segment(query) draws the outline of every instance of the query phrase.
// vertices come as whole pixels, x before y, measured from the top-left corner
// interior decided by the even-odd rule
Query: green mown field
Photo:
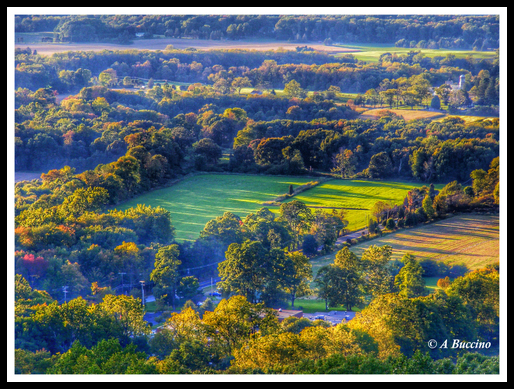
[[[243,218],[248,214],[256,211],[263,207],[262,203],[271,200],[280,195],[288,193],[290,183],[295,187],[313,181],[313,177],[295,177],[273,176],[247,175],[204,174],[189,177],[167,188],[156,190],[145,194],[124,203],[118,208],[123,210],[141,204],[149,205],[153,207],[159,206],[171,212],[172,223],[176,230],[176,240],[196,240],[207,222],[228,211],[233,213]],[[270,209],[278,211],[278,207],[269,207]]]
[[[243,218],[248,214],[264,207],[263,202],[272,200],[278,196],[287,193],[291,183],[295,187],[314,180],[312,177],[208,174],[204,174],[189,177],[167,188],[153,191],[126,202],[118,208],[123,210],[141,204],[165,208],[171,212],[172,222],[176,230],[176,240],[196,240],[200,232],[208,221],[229,211]],[[353,230],[364,227],[370,209],[377,200],[390,201],[401,204],[408,190],[422,185],[411,183],[376,181],[346,180],[334,179],[307,190],[286,201],[297,199],[312,207],[325,207],[348,208],[349,229]],[[270,210],[278,213],[279,206],[268,206]]]
[[[349,222],[348,229],[352,231],[363,228],[367,225],[367,218],[371,215],[369,211],[377,201],[391,201],[395,204],[401,205],[409,190],[423,186],[423,184],[418,183],[395,181],[380,181],[350,180],[334,179],[321,184],[298,195],[288,201],[295,199],[305,203],[312,208],[343,208],[347,209],[347,218]],[[440,190],[445,185],[435,185],[436,190]]]
[[[347,49],[358,50],[349,53],[353,55],[356,59],[368,62],[377,62],[382,54],[387,53],[400,55],[409,53],[411,51],[420,51],[425,56],[429,58],[436,57],[445,57],[449,54],[455,55],[456,58],[464,58],[470,56],[476,59],[493,58],[497,55],[494,51],[477,51],[469,50],[447,49],[433,49],[411,48],[404,48],[392,46],[389,44],[375,44],[343,45],[333,45]],[[348,53],[339,53],[334,55],[335,57],[342,56]]]

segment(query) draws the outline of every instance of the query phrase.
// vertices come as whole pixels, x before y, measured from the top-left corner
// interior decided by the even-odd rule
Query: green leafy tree
[[[294,79],[285,84],[283,92],[285,96],[291,98],[295,97],[300,98],[304,98],[308,95],[307,94],[305,90],[301,88],[300,84],[295,80]]]
[[[310,232],[311,235],[315,236],[319,246],[322,246],[325,253],[332,250],[337,240],[338,236],[343,224],[340,218],[333,214],[324,211],[319,209],[313,212]]]
[[[336,269],[331,265],[326,265],[318,269],[314,281],[316,287],[315,292],[316,290],[317,297],[325,301],[325,310],[329,311],[328,310],[331,302],[331,298],[333,286],[332,279],[336,277],[335,273]]]
[[[113,321],[113,330],[117,332],[118,336],[122,342],[122,344],[127,344],[131,338],[139,336],[148,335],[150,332],[149,324],[144,318],[144,311],[140,299],[125,295],[119,295],[107,294],[99,305],[99,309]]]
[[[290,297],[291,307],[294,308],[294,303],[296,298],[306,296],[310,294],[309,281],[312,281],[312,266],[308,258],[304,255],[298,252],[291,252],[286,254],[286,259],[289,263],[288,269],[290,270],[285,278],[284,285],[285,290],[287,291]]]
[[[361,258],[366,275],[365,280],[365,291],[374,297],[376,296],[393,292],[394,288],[394,278],[392,275],[390,267],[390,262],[392,254],[392,247],[388,245],[380,246],[372,245],[363,252]]]
[[[295,241],[298,242],[299,235],[304,231],[305,231],[309,228],[313,218],[312,212],[305,203],[297,200],[290,201],[292,202],[283,203],[280,207],[280,218],[285,221],[293,232]]]
[[[130,344],[123,348],[118,339],[111,339],[102,341],[90,349],[83,346],[79,342],[75,342],[71,348],[65,353],[58,356],[54,365],[46,371],[47,374],[153,374],[157,373],[156,361],[155,358],[148,358],[147,354],[143,352],[137,352],[135,344]]]
[[[265,262],[268,254],[261,242],[247,240],[241,244],[235,243],[230,244],[225,255],[226,260],[218,264],[218,268],[221,281],[218,285],[224,291],[244,296],[249,302],[257,302],[257,293],[263,291],[267,278]]]
[[[498,323],[499,315],[499,273],[496,268],[492,267],[474,271],[462,277],[455,279],[447,290],[448,296],[457,296],[461,298],[470,311],[472,317],[477,324],[477,327],[482,334],[486,334],[491,337]]]
[[[179,249],[178,245],[175,244],[166,246],[159,249],[155,256],[154,270],[150,273],[150,280],[154,281],[158,285],[165,291],[168,292],[168,300],[171,301],[172,306],[175,307],[175,300],[178,278],[178,268],[182,262],[179,259]]]
[[[276,316],[270,308],[266,308],[263,304],[253,304],[247,301],[245,297],[241,296],[234,296],[228,299],[224,299],[219,303],[214,311],[208,311],[204,313],[203,320],[207,336],[209,336],[213,349],[217,350],[221,356],[228,356],[233,355],[233,351],[240,348],[244,344],[254,335],[259,331],[261,334],[265,334],[276,331],[279,325]]]
[[[432,199],[428,193],[423,200],[422,206],[423,210],[429,219],[432,219],[435,215],[436,212],[433,206],[433,202]]]
[[[177,291],[180,296],[185,299],[189,299],[195,296],[199,293],[199,282],[197,278],[192,276],[188,276],[180,279],[180,283],[179,283]]]
[[[426,291],[425,282],[422,276],[424,272],[424,270],[412,254],[406,254],[401,258],[404,265],[401,269],[398,275],[396,275],[394,283],[398,289],[400,295],[410,298],[426,295]]]
[[[208,163],[215,165],[219,162],[218,161],[222,156],[222,151],[221,147],[212,140],[208,138],[203,138],[197,142],[192,145],[195,154],[199,155],[204,157]]]
[[[75,190],[73,194],[65,199],[60,207],[60,210],[65,217],[75,218],[87,211],[92,212],[96,212],[102,209],[108,202],[108,193],[106,189],[98,187],[89,187],[85,189],[81,188]]]
[[[379,152],[371,157],[368,168],[368,173],[371,178],[381,178],[389,176],[392,172],[393,166],[390,158],[386,152]]]
[[[236,77],[232,82],[231,86],[235,89],[237,90],[238,94],[240,94],[242,88],[251,87],[252,85],[248,77]]]
[[[229,245],[231,243],[240,243],[244,240],[244,235],[241,227],[243,223],[239,216],[236,215],[231,212],[226,212],[221,216],[217,217],[207,222],[204,228],[200,233],[200,237],[205,238],[211,237],[217,239],[225,245]]]
[[[433,109],[439,110],[441,108],[441,104],[440,99],[437,95],[431,99],[430,106]]]
[[[117,77],[117,73],[114,69],[110,68],[101,72],[98,77],[98,80],[101,85],[106,86],[108,87],[116,84],[118,80]]]
[[[346,309],[350,311],[353,306],[357,306],[363,303],[364,281],[362,277],[363,263],[354,253],[350,251],[348,247],[345,247],[337,252],[333,265],[337,270],[337,277],[333,286],[336,293],[333,297],[333,304],[338,304],[345,305]]]

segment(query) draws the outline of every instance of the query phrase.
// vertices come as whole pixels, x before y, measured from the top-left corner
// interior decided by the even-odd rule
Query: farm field
[[[488,120],[490,121],[495,120],[499,120],[499,118],[497,117],[476,116],[467,115],[449,115],[445,117],[457,117],[465,121],[466,124],[472,123],[478,121]],[[445,118],[437,118],[433,121],[437,122],[440,121]]]
[[[468,124],[477,121],[498,119],[497,117],[462,115],[450,115],[443,111],[434,111],[411,109],[390,109],[386,107],[370,109],[359,107],[357,109],[360,113],[359,119],[370,119],[374,120],[379,118],[380,114],[385,110],[390,111],[403,117],[404,120],[429,119],[436,122],[442,121],[443,119],[451,117],[457,117],[462,119]]]
[[[380,55],[387,53],[400,55],[409,53],[411,51],[419,51],[425,56],[429,58],[438,57],[445,57],[449,54],[455,55],[456,58],[464,58],[470,56],[476,59],[490,58],[494,58],[496,54],[494,51],[477,51],[469,50],[447,49],[436,49],[408,48],[396,47],[389,44],[375,44],[364,44],[352,45],[342,44],[333,46],[342,49],[353,50],[352,54],[359,60],[370,62],[378,62]],[[339,56],[344,54],[337,54],[335,56]]]
[[[266,50],[276,50],[280,48],[286,50],[295,50],[298,45],[307,45],[317,50],[332,53],[348,53],[359,50],[350,48],[333,46],[326,46],[318,42],[296,43],[298,42],[279,41],[272,39],[219,40],[215,40],[161,37],[149,39],[136,39],[130,44],[102,43],[95,43],[91,42],[83,43],[51,43],[41,42],[41,37],[53,37],[53,32],[40,32],[38,33],[16,33],[15,38],[23,37],[24,42],[15,44],[15,48],[20,48],[25,49],[28,45],[42,55],[51,55],[55,53],[69,51],[89,51],[116,50],[165,50],[167,45],[173,45],[174,48],[180,50],[192,47],[198,50],[230,50],[235,49],[265,51]]]
[[[124,210],[139,204],[151,205],[153,207],[159,206],[171,212],[172,223],[176,230],[176,240],[196,240],[208,221],[222,215],[226,212],[231,212],[243,218],[248,214],[256,211],[264,207],[261,203],[272,200],[280,195],[288,192],[289,185],[298,186],[312,181],[312,177],[299,177],[244,175],[205,174],[189,177],[169,187],[152,191],[124,203],[116,208]],[[274,211],[278,211],[278,207],[268,207]]]
[[[362,242],[351,247],[351,251],[360,257],[363,251],[372,245],[382,246],[389,245],[393,248],[393,259],[401,259],[404,254],[409,253],[414,255],[418,260],[427,259],[445,262],[449,264],[465,264],[469,270],[478,269],[499,261],[500,252],[499,239],[499,215],[461,214],[433,223],[397,231],[372,240]],[[330,254],[313,260],[313,269],[315,273],[320,267],[333,262],[336,253]]]
[[[196,240],[200,232],[208,221],[222,215],[226,210],[243,218],[250,213],[265,207],[278,214],[278,206],[266,206],[262,203],[288,192],[289,185],[298,186],[313,180],[311,177],[207,174],[186,178],[170,187],[153,191],[126,202],[117,208],[122,210],[142,204],[165,208],[171,212],[172,222],[176,230],[176,240]],[[348,208],[349,229],[354,230],[365,227],[370,208],[379,200],[401,204],[408,190],[421,185],[413,183],[334,179],[307,190],[285,201],[299,200],[314,208]]]
[[[444,112],[422,110],[400,109],[379,108],[377,109],[364,110],[358,118],[365,119],[378,119],[381,112],[385,110],[390,111],[398,115],[402,116],[404,120],[423,119],[437,119],[441,120],[448,115]]]
[[[367,222],[367,218],[370,214],[369,211],[377,201],[391,201],[396,204],[402,204],[407,192],[412,189],[424,185],[420,183],[395,181],[376,181],[335,179],[323,183],[302,193],[286,201],[291,201],[294,199],[304,202],[310,207],[321,208],[343,208],[347,209],[347,218],[349,222],[348,229],[355,230],[366,227]],[[436,190],[442,189],[443,185],[435,185]]]

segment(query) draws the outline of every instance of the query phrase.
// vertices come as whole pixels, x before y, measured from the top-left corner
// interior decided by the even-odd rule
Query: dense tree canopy
[[[408,227],[462,211],[499,211],[499,148],[500,136],[499,111],[499,55],[494,59],[459,58],[453,54],[428,58],[419,48],[491,50],[499,47],[499,16],[466,15],[16,15],[16,33],[51,33],[54,42],[112,42],[122,44],[157,36],[218,40],[222,39],[271,38],[299,43],[295,50],[197,50],[193,49],[73,51],[44,56],[29,48],[15,50],[14,170],[40,172],[40,179],[15,183],[15,368],[17,374],[188,374],[192,373],[341,374],[499,373],[499,358],[448,349],[426,350],[427,338],[455,337],[467,342],[488,341],[495,350],[499,342],[499,264],[468,273],[463,266],[418,259],[407,253],[401,261],[393,260],[391,246],[370,246],[358,256],[350,249],[352,242],[335,244],[348,225],[346,210],[314,209],[294,198],[292,187],[275,213],[267,207],[243,216],[229,210],[207,222],[196,240],[176,242],[172,213],[162,208],[140,204],[123,212],[116,209],[123,201],[172,184],[192,173],[211,172],[325,176],[347,179],[402,179],[419,181],[420,187],[406,193],[403,205],[379,201],[370,209],[369,235]],[[273,308],[296,307],[296,298],[314,296],[325,301],[326,308],[361,309],[353,320],[333,326],[322,320],[314,321],[293,317],[280,322]],[[377,62],[359,61],[351,54],[333,56],[308,47],[310,40],[330,45],[343,42],[386,43],[411,50],[402,54],[383,53]],[[412,110],[429,107],[450,113],[482,114],[489,116],[471,121],[451,115],[439,120],[406,120],[384,107]],[[146,290],[154,293],[157,309],[174,309],[160,330],[152,335],[142,298]],[[222,297],[216,306],[208,298],[200,308],[194,302],[202,280],[219,276]],[[334,261],[313,271],[311,258],[336,250]],[[363,119],[358,112],[363,105],[384,109],[376,119]],[[424,276],[440,277],[436,293],[427,291]],[[462,79],[459,89],[449,85]],[[434,182],[445,186],[436,192]],[[355,93],[350,100],[342,94]]]

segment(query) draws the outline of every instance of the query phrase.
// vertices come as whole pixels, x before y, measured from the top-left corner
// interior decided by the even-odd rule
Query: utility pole
[[[144,281],[140,281],[141,286],[142,290],[142,303],[143,307],[145,307],[145,303],[144,288],[145,283]]]
[[[124,288],[123,275],[127,273],[121,272],[117,273],[120,275],[121,275],[122,283],[122,295],[124,292]]]
[[[64,300],[65,304],[67,302],[66,298],[67,290],[68,286],[64,286],[63,285],[62,290],[64,294]]]

